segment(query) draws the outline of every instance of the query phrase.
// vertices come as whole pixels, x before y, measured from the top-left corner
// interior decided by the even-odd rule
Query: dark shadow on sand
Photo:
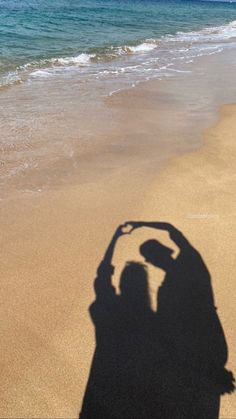
[[[80,419],[217,419],[219,415],[220,396],[225,393],[231,393],[234,389],[233,374],[225,369],[228,354],[224,333],[215,307],[210,275],[200,254],[177,229],[167,223],[158,223],[132,222],[132,229],[144,226],[168,231],[172,240],[181,249],[176,259],[172,258],[172,250],[155,240],[150,240],[142,244],[140,251],[146,261],[165,271],[165,278],[158,290],[157,298],[158,308],[157,313],[151,310],[149,296],[147,270],[142,264],[134,262],[127,263],[120,277],[120,295],[117,295],[112,285],[112,276],[114,269],[112,265],[112,258],[117,239],[123,234],[122,226],[117,229],[98,269],[94,285],[97,298],[90,307],[90,314],[96,330],[96,346],[80,416]]]

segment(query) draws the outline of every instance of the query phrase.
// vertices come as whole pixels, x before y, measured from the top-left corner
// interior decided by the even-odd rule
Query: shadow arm
[[[131,225],[134,229],[142,227],[148,227],[160,230],[163,230],[168,232],[172,241],[181,249],[186,248],[193,248],[189,241],[186,238],[182,233],[171,224],[166,222],[149,222],[142,221],[138,222],[128,222],[127,224]]]
[[[97,275],[94,282],[94,287],[97,299],[99,297],[104,298],[115,294],[115,290],[112,284],[112,276],[114,272],[114,267],[112,264],[112,260],[116,244],[118,239],[122,234],[122,226],[119,226],[112,238],[104,255],[104,257],[99,266],[97,270]]]

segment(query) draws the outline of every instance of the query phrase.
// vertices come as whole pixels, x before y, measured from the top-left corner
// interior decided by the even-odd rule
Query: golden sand
[[[235,221],[236,198],[235,193],[235,172],[236,150],[235,137],[236,105],[223,107],[219,123],[206,132],[204,146],[199,150],[174,159],[149,184],[147,173],[155,174],[155,165],[147,162],[127,167],[121,167],[106,178],[99,178],[80,185],[76,185],[38,196],[25,197],[2,206],[1,217],[1,324],[1,398],[0,417],[77,418],[79,413],[95,343],[93,326],[88,315],[88,307],[94,299],[93,286],[94,275],[108,243],[117,225],[129,219],[167,221],[179,228],[200,252],[212,275],[212,283],[219,316],[225,332],[229,349],[229,361],[227,367],[232,370],[236,360],[233,352],[235,337],[234,327],[235,312],[234,257],[236,244]],[[116,282],[124,262],[138,257],[138,243],[151,233],[143,230],[121,238],[114,259],[117,267]],[[222,396],[220,418],[236,418],[236,396]],[[151,289],[154,296],[156,287],[151,277]]]
[[[147,219],[162,219],[167,220],[179,228],[200,252],[211,274],[214,293],[219,316],[225,332],[229,351],[228,369],[234,370],[236,363],[235,348],[235,325],[236,311],[235,288],[235,256],[236,234],[235,228],[236,218],[236,175],[235,171],[236,153],[235,133],[236,123],[236,105],[223,107],[220,113],[220,120],[216,126],[207,131],[204,145],[200,150],[176,159],[164,170],[157,180],[156,184],[152,185],[146,198],[147,203],[140,218]],[[235,395],[221,397],[220,418],[236,418],[236,399]]]

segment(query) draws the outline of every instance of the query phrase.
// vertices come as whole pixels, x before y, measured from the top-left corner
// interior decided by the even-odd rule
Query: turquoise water
[[[130,121],[130,109],[126,108],[128,114],[123,115],[123,108],[110,105],[116,100],[116,93],[134,88],[139,84],[153,79],[158,80],[159,90],[164,89],[157,105],[163,116],[160,122],[158,140],[161,145],[156,154],[162,156],[162,146],[168,138],[174,149],[180,147],[182,138],[195,141],[195,126],[203,127],[220,103],[235,102],[236,3],[205,1],[155,0],[20,0],[0,0],[0,187],[8,194],[10,190],[29,191],[42,191],[75,173],[78,178],[86,178],[90,170],[81,156],[84,152],[92,154],[98,139],[112,138],[118,145],[124,138],[139,139],[139,127],[136,119]],[[130,132],[124,130],[122,122],[125,116]],[[152,133],[148,129],[145,133],[146,142],[149,137],[152,144]]]
[[[114,48],[119,47],[140,45],[148,39],[157,40],[168,34],[174,35],[179,31],[185,32],[198,31],[203,28],[223,26],[236,19],[236,3],[224,2],[205,2],[170,0],[161,1],[143,0],[51,0],[0,0],[0,74],[6,76],[1,83],[5,84],[19,77],[19,70],[24,66],[30,65],[41,68],[47,67],[51,59],[50,66],[61,65],[68,65],[68,62],[56,62],[57,58],[78,57],[73,64],[86,64],[89,58],[84,55],[78,60],[80,54],[93,54],[91,58],[95,61],[95,57],[100,60],[105,58],[109,60],[113,59],[118,54],[112,54]],[[5,78],[9,73],[11,77]]]

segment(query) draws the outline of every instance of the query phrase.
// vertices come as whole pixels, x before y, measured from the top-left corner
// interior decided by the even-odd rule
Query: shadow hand
[[[133,229],[132,226],[127,223],[124,224],[120,225],[119,225],[115,233],[115,235],[117,238],[123,235],[129,234],[131,233]]]
[[[217,377],[217,382],[221,394],[230,394],[234,392],[235,390],[235,380],[234,376],[232,372],[227,370],[228,369],[224,369],[221,374]]]
[[[124,226],[127,230],[128,228],[128,230],[130,234],[133,230],[144,226],[145,223],[140,221],[141,222],[133,221],[129,221],[124,224]]]

